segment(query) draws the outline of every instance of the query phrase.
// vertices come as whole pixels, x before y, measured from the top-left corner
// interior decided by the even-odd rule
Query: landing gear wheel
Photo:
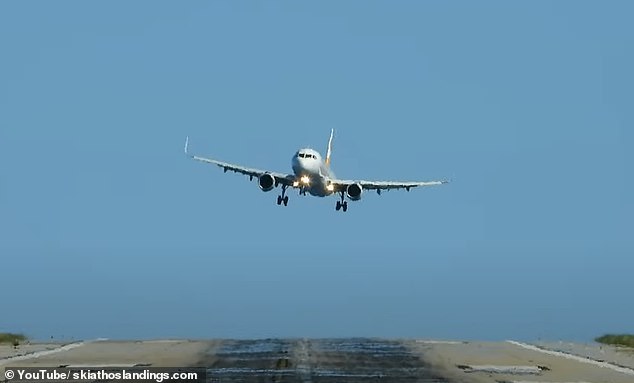
[[[281,205],[283,202],[284,206],[287,206],[288,202],[288,196],[285,196],[285,193],[287,186],[285,185],[282,186],[282,191],[281,195],[278,195],[277,200],[277,205]]]
[[[347,207],[348,207],[347,201],[344,200],[344,191],[340,192],[341,197],[341,201],[337,201],[336,204],[336,210],[338,211],[342,209],[345,213],[347,211]]]

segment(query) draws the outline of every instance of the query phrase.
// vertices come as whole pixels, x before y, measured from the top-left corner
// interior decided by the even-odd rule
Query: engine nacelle
[[[276,186],[276,182],[274,177],[270,174],[268,173],[264,173],[266,174],[263,174],[259,177],[258,182],[259,186],[262,191],[267,192],[271,190]]]
[[[356,184],[351,184],[347,186],[346,191],[346,193],[349,199],[355,201],[359,200],[361,198],[362,192],[363,191],[362,186],[358,183],[354,183]]]

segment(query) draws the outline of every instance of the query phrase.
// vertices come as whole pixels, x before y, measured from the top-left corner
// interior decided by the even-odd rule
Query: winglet
[[[189,156],[188,149],[188,141],[189,139],[187,135],[185,143],[184,150],[185,155]]]
[[[334,133],[334,129],[331,129],[330,138],[329,138],[327,150],[325,164],[330,167],[332,148],[332,142]]]

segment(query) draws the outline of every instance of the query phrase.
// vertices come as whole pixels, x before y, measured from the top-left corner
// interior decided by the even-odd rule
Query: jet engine
[[[276,181],[275,183],[275,179],[271,174],[267,173],[264,173],[259,177],[258,182],[259,186],[262,191],[267,192],[271,190],[275,187]]]
[[[361,198],[362,192],[363,191],[362,186],[358,183],[354,183],[356,184],[351,184],[347,186],[346,191],[346,193],[349,199],[355,201],[359,200]]]

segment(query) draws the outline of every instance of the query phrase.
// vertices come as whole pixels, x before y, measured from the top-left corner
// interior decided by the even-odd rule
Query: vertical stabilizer
[[[326,155],[325,164],[330,167],[332,148],[332,142],[334,133],[334,129],[331,129],[330,138],[329,138],[327,150]]]

